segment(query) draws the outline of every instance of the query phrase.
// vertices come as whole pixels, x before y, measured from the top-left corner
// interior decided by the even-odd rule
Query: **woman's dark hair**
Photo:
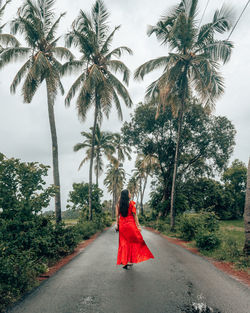
[[[119,206],[119,210],[122,216],[125,217],[128,215],[129,199],[129,191],[126,189],[122,191],[120,197]]]

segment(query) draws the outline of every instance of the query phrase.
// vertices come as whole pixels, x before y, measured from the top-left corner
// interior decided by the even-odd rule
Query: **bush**
[[[204,231],[213,232],[217,231],[219,228],[219,224],[218,220],[216,216],[213,212],[202,212],[200,213],[185,213],[177,218],[176,222],[177,226],[177,229],[184,240],[191,240],[195,238],[197,233],[200,231]]]
[[[221,242],[216,232],[211,232],[202,230],[198,232],[195,237],[197,247],[202,250],[212,250],[216,248],[220,245]]]

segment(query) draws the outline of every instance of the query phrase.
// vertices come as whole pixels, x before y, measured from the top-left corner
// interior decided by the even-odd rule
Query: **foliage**
[[[19,159],[8,159],[4,158],[0,163],[0,208],[2,208],[1,217],[9,219],[14,217],[12,216],[18,216],[25,221],[29,219],[32,214],[36,214],[41,211],[41,209],[48,206],[51,198],[55,192],[55,188],[52,186],[45,189],[45,182],[42,176],[47,176],[49,166],[45,166],[36,162],[26,163],[21,162]]]
[[[179,186],[183,186],[183,183],[191,179],[199,178],[203,176],[212,176],[223,171],[233,151],[235,133],[235,129],[231,122],[225,117],[211,115],[207,115],[203,108],[198,104],[193,104],[189,112],[184,116],[182,133],[183,139],[182,143],[180,147],[179,170],[177,177],[177,181]],[[125,122],[122,128],[124,140],[128,145],[135,146],[138,152],[142,152],[145,156],[154,156],[158,161],[159,165],[154,167],[154,178],[152,186],[160,189],[158,200],[153,207],[157,210],[161,207],[163,215],[167,215],[169,211],[175,150],[175,140],[177,132],[177,122],[168,106],[161,113],[157,119],[155,119],[156,109],[155,105],[149,104],[139,104],[136,109],[130,122]],[[184,198],[185,194],[180,187],[176,193],[176,205],[177,213],[183,211],[188,208],[188,203]],[[162,207],[160,202],[165,202],[166,206]]]
[[[11,302],[20,297],[22,293],[30,289],[36,282],[35,278],[40,274],[46,270],[49,263],[72,251],[77,243],[77,237],[72,228],[65,228],[63,224],[59,224],[54,226],[50,218],[42,215],[41,209],[47,207],[55,191],[55,187],[49,187],[45,188],[44,176],[47,175],[48,167],[37,163],[24,163],[17,159],[9,159],[3,158],[0,162],[0,230],[0,279],[1,283],[0,290],[0,297],[2,300],[0,306],[0,311]]]
[[[88,219],[88,209],[89,201],[88,196],[89,188],[89,184],[87,183],[81,182],[83,183],[73,183],[72,188],[73,186],[73,190],[69,192],[69,197],[67,201],[68,202],[67,207],[69,209],[82,211],[81,212],[82,217]],[[103,194],[102,190],[97,187],[97,185],[93,185],[92,196],[93,211],[97,214],[102,212],[101,199],[101,198]]]
[[[95,169],[96,179],[98,183],[98,178],[102,172],[104,164],[103,165],[103,160],[102,158],[103,154],[109,159],[110,159],[112,154],[116,151],[114,147],[113,142],[115,136],[116,135],[110,132],[101,131],[99,125],[97,124],[94,141],[94,153]],[[92,133],[93,129],[92,127],[90,128],[91,132],[81,132],[81,135],[86,139],[81,143],[77,143],[74,147],[74,151],[76,152],[80,150],[81,149],[87,149],[86,152],[86,156],[81,162],[79,166],[79,170],[81,168],[83,164],[91,158],[92,137]]]
[[[219,238],[217,233],[205,231],[203,229],[202,231],[198,231],[198,232],[195,237],[197,247],[202,250],[212,250],[216,248],[220,245],[221,242]]]
[[[225,170],[222,176],[222,179],[224,183],[225,189],[225,193],[228,197],[227,201],[228,203],[228,213],[231,219],[236,219],[242,217],[244,212],[245,196],[246,191],[247,171],[246,165],[242,162],[237,159],[232,162],[232,165]]]
[[[216,232],[219,228],[219,226],[218,219],[214,213],[210,212],[202,212],[200,213],[193,214],[189,213],[189,214],[185,213],[178,217],[177,224],[177,228],[182,238],[186,240],[191,240],[195,238],[198,233],[203,231],[210,232]]]
[[[114,101],[119,117],[122,118],[122,112],[119,97],[123,100],[126,105],[130,107],[132,102],[126,88],[114,74],[118,73],[122,74],[122,79],[126,85],[129,80],[129,71],[124,63],[118,60],[124,52],[132,55],[132,51],[127,47],[118,47],[112,50],[110,49],[113,38],[116,32],[120,27],[116,27],[111,32],[107,21],[109,14],[102,0],[96,0],[92,8],[90,14],[81,10],[78,16],[72,25],[72,29],[66,34],[66,45],[70,47],[73,45],[77,47],[81,53],[81,57],[79,61],[67,62],[64,66],[64,72],[81,71],[80,75],[71,87],[66,97],[65,102],[69,105],[77,90],[79,90],[77,101],[77,107],[80,119],[85,119],[86,114],[93,103],[97,107],[97,117],[101,120],[103,111],[108,117],[110,112],[112,100]],[[99,100],[99,106],[96,102],[97,97]]]

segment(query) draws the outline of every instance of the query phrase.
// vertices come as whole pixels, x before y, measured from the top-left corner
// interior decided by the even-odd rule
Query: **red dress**
[[[119,245],[117,259],[117,265],[121,264],[125,265],[129,262],[130,263],[138,263],[155,257],[153,255],[147,246],[135,222],[134,216],[133,216],[132,212],[136,214],[136,209],[134,201],[130,201],[128,211],[128,215],[124,218],[119,212]]]

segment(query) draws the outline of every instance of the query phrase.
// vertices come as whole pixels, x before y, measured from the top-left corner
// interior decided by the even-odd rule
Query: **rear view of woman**
[[[116,212],[117,230],[119,230],[119,245],[117,259],[117,265],[124,264],[123,268],[127,269],[135,263],[142,262],[154,257],[153,255],[147,246],[140,232],[141,230],[136,213],[135,201],[130,201],[131,196],[128,190],[123,190],[121,193],[119,202],[116,206]]]

